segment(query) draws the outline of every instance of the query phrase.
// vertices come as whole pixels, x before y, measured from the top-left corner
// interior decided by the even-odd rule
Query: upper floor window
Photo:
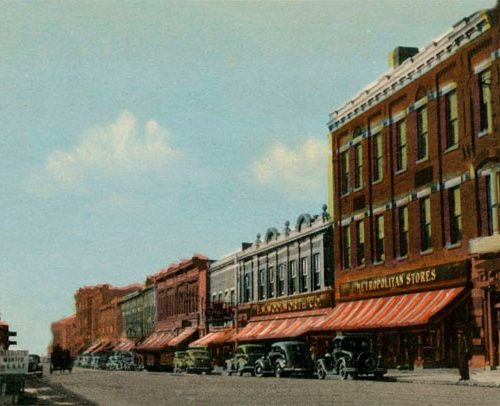
[[[461,207],[460,190],[459,185],[448,190],[449,204],[449,210],[450,232],[450,243],[453,244],[457,243],[461,241],[462,235],[461,212]]]
[[[320,254],[318,253],[314,253],[316,254],[313,254],[312,262],[313,282],[313,289],[315,290],[320,289],[321,285],[320,276]]]
[[[372,151],[373,155],[373,181],[375,182],[381,180],[383,177],[383,141],[381,133],[376,133],[372,138],[373,147]]]
[[[379,215],[375,217],[375,262],[380,262],[384,261],[385,257],[384,252],[384,237],[385,233],[384,228],[384,215]]]
[[[362,175],[363,169],[363,152],[361,143],[359,143],[355,145],[354,150],[354,189],[359,189],[363,187],[363,177],[362,179],[363,173]]]
[[[491,95],[491,72],[492,71],[488,70],[480,74],[479,93],[479,100],[480,104],[479,108],[480,114],[480,132],[483,133],[491,131],[492,116]]]
[[[419,161],[427,158],[428,150],[428,128],[427,113],[427,109],[425,106],[417,110],[416,115],[417,113],[417,160]]]
[[[302,292],[307,292],[308,290],[308,261],[307,257],[303,257],[305,258],[301,258],[301,286]]]
[[[290,274],[289,287],[289,294],[293,294],[296,293],[297,287],[297,264],[295,260],[291,261],[290,260],[289,267]]]
[[[341,194],[344,195],[348,193],[349,193],[350,189],[349,190],[350,179],[349,156],[349,152],[348,150],[341,153],[341,163],[340,161],[341,167]]]
[[[356,262],[358,267],[361,266],[365,265],[365,239],[364,220],[363,220],[356,222],[356,247],[357,255]]]
[[[235,291],[236,290],[232,289],[231,288],[230,295],[231,304],[233,305],[237,304],[235,302]]]
[[[408,254],[408,208],[405,206],[398,208],[399,226],[399,257],[406,257]]]
[[[431,198],[427,197],[420,200],[420,227],[421,247],[421,251],[428,251],[431,247],[431,212],[430,199]]]
[[[277,295],[282,297],[285,293],[285,264],[280,264],[278,267],[278,290]]]
[[[269,298],[273,298],[275,294],[275,271],[274,267],[269,267],[269,291],[268,296]]]
[[[407,140],[406,121],[401,119],[396,125],[396,171],[403,171],[407,169]]]
[[[458,115],[457,98],[456,91],[452,91],[445,95],[446,121],[446,149],[453,147],[458,144]]]
[[[342,265],[343,269],[347,269],[350,268],[351,264],[351,242],[350,227],[351,226],[347,225],[342,227]]]
[[[265,269],[261,269],[259,272],[259,300],[262,300],[266,298],[266,280]]]
[[[248,302],[250,301],[251,293],[251,283],[250,274],[246,273],[244,276],[244,287],[243,292],[244,290],[243,300],[244,302]]]

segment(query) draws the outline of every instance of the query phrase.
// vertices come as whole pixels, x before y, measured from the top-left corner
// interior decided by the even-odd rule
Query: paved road
[[[500,388],[470,387],[451,385],[417,384],[367,380],[343,381],[332,379],[321,381],[315,379],[238,377],[194,375],[181,375],[164,373],[107,371],[75,369],[71,375],[54,375],[44,378],[49,385],[59,385],[99,405],[107,406],[166,405],[322,405],[419,405],[500,405]]]

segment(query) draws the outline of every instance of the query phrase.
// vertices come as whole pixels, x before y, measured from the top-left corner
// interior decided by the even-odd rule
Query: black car
[[[36,376],[40,377],[43,376],[43,367],[41,364],[41,360],[39,355],[33,354],[29,354],[28,373],[29,375]]]
[[[383,365],[381,357],[372,350],[372,343],[369,337],[363,336],[343,336],[334,338],[331,353],[327,353],[324,358],[318,359],[315,367],[316,373],[319,379],[323,379],[328,375],[338,374],[341,379],[346,379],[350,377],[355,378],[361,375],[372,375],[376,378],[381,378],[388,371]]]
[[[269,374],[273,374],[277,377],[281,377],[293,374],[299,374],[308,377],[312,377],[314,370],[314,363],[304,342],[290,341],[288,342],[279,342],[272,344],[268,354],[258,359],[255,363],[254,372],[255,376],[261,377]]]

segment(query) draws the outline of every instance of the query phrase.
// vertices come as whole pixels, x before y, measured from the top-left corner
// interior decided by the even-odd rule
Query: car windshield
[[[342,346],[344,349],[358,351],[366,351],[370,349],[370,342],[367,338],[357,337],[351,337],[353,338],[344,339],[342,343]]]
[[[307,353],[308,353],[305,345],[303,344],[292,344],[288,346],[290,352],[303,355],[307,355]]]
[[[200,350],[196,350],[198,351],[191,351],[188,353],[192,356],[197,357],[208,357],[208,352]]]
[[[246,348],[246,352],[247,354],[256,355],[263,355],[264,353],[265,352],[263,347],[248,347]]]

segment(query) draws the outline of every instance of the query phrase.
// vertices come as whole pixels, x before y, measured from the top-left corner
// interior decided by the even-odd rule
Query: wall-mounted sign
[[[447,281],[461,280],[465,282],[467,275],[467,262],[456,263],[443,265],[434,267],[391,274],[376,276],[369,278],[354,280],[340,284],[339,290],[340,298],[344,299],[356,296],[371,296],[383,292],[390,292],[402,290],[417,290],[441,283]]]
[[[29,355],[28,351],[20,350],[0,350],[0,375],[26,374],[28,373]]]
[[[288,312],[310,310],[333,306],[333,292],[330,290],[322,292],[294,298],[273,300],[268,301],[261,303],[256,303],[251,305],[250,316],[254,316]]]

